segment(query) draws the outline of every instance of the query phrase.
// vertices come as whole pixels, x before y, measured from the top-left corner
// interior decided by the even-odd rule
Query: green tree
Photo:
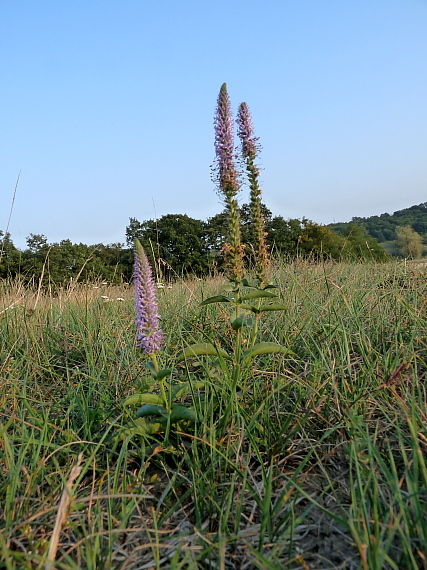
[[[43,271],[43,266],[46,268],[48,260],[48,256],[50,249],[47,239],[44,235],[38,234],[30,234],[26,239],[27,247],[23,253],[23,263],[22,268],[25,279],[28,282],[38,282]]]
[[[303,230],[306,220],[292,219],[286,220],[281,216],[276,216],[267,221],[265,228],[267,232],[267,242],[272,252],[276,252],[285,256],[295,256],[298,252],[303,233]]]
[[[246,245],[250,244],[254,244],[256,239],[256,235],[254,226],[252,218],[251,208],[251,204],[243,204],[240,208],[240,214],[241,228],[242,240]],[[266,205],[262,201],[259,205],[260,207],[260,213],[264,221],[265,231],[267,231],[267,225],[271,222],[272,218],[272,213]]]
[[[341,257],[344,259],[360,259],[382,261],[388,260],[388,255],[375,238],[370,235],[365,228],[357,224],[352,223],[343,230],[341,235],[344,239],[344,241],[341,252]]]
[[[45,236],[30,234],[27,239],[27,248],[23,253],[23,276],[28,283],[38,283],[43,276],[43,286],[48,284],[63,285],[77,279],[81,281],[91,281],[100,279],[115,283],[130,279],[132,272],[132,259],[129,250],[123,249],[121,244],[113,244],[105,246],[101,244],[89,246],[82,243],[74,244],[69,240],[63,240],[58,243],[49,244]]]
[[[151,264],[155,267],[158,278],[170,273],[179,275],[186,273],[205,274],[209,269],[209,249],[206,237],[206,230],[204,222],[192,218],[186,215],[178,214],[168,214],[157,220],[148,220],[141,223],[135,218],[130,218],[130,223],[126,230],[126,238],[129,245],[138,239],[145,250]]]
[[[95,247],[94,256],[100,260],[101,260],[103,268],[102,277],[110,282],[114,283],[124,281],[130,281],[132,276],[133,268],[133,250],[125,248],[123,243],[115,243],[106,245],[99,244]]]
[[[315,223],[305,219],[302,229],[299,247],[301,253],[307,256],[313,256],[317,259],[341,259],[344,243],[343,238],[335,233],[327,227]]]
[[[214,216],[209,218],[205,224],[204,228],[205,234],[205,240],[209,251],[213,254],[218,253],[221,249],[227,238],[228,226],[228,216],[225,210],[219,213]]]
[[[136,239],[140,239],[141,236],[144,230],[144,224],[147,222],[141,223],[135,218],[131,217],[129,220],[129,224],[126,228],[125,232],[127,245],[129,248],[133,248],[134,243]]]
[[[397,228],[396,235],[396,248],[397,252],[406,258],[415,259],[421,257],[422,253],[422,237],[409,226],[401,226]]]
[[[26,240],[28,251],[31,253],[36,254],[42,251],[46,251],[47,253],[48,247],[48,242],[46,236],[39,234],[34,234],[30,233]]]
[[[208,219],[205,225],[206,239],[209,248],[213,250],[220,250],[227,238],[228,224],[227,212],[225,210]],[[239,209],[239,214],[240,218],[242,242],[245,244],[253,243],[255,238],[253,230],[251,212],[249,204],[243,204]],[[272,216],[272,212],[266,207],[264,203],[261,203],[261,212],[266,224],[270,223]]]
[[[19,250],[15,246],[11,238],[10,233],[5,233],[0,230],[0,278],[10,277],[14,277],[20,273],[20,262],[21,258]]]
[[[409,226],[424,237],[427,233],[427,202],[397,211],[392,214],[385,213],[368,217],[353,217],[351,222],[347,223],[336,223],[329,226],[335,231],[342,234],[342,230],[352,224],[356,224],[364,229],[373,237],[380,241],[394,241],[397,237],[397,228],[403,226]]]

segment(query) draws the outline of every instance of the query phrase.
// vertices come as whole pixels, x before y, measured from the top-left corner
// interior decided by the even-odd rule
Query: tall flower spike
[[[256,270],[262,285],[267,283],[267,271],[269,256],[266,241],[266,233],[264,227],[264,220],[261,210],[261,195],[262,191],[259,185],[259,180],[260,172],[255,162],[258,150],[259,152],[258,138],[254,137],[252,120],[250,112],[247,104],[244,102],[239,105],[237,117],[238,135],[241,141],[241,149],[242,159],[246,167],[250,188],[250,207],[252,220],[255,245],[256,262]]]
[[[151,268],[144,250],[139,240],[135,240],[134,259],[134,275],[135,297],[137,342],[137,346],[141,348],[144,353],[150,355],[159,353],[164,343],[164,334],[159,325],[159,316],[155,289],[155,285]]]
[[[258,138],[254,137],[252,120],[249,108],[247,104],[244,102],[239,105],[237,117],[238,133],[242,146],[242,155],[244,159],[250,158],[255,161],[258,148],[257,145]]]
[[[227,90],[226,82],[221,87],[217,102],[216,112],[214,121],[215,133],[215,146],[217,166],[217,176],[220,192],[227,196],[233,197],[238,193],[239,189],[234,161],[235,152],[234,147],[233,121],[229,96]]]
[[[217,102],[216,112],[214,121],[215,133],[216,166],[214,172],[219,188],[219,193],[223,196],[225,207],[228,215],[229,227],[228,242],[223,248],[229,270],[230,278],[236,281],[241,280],[243,273],[243,251],[244,247],[241,242],[239,210],[236,196],[239,191],[238,178],[234,162],[234,134],[232,112],[226,84],[225,82],[221,87]]]

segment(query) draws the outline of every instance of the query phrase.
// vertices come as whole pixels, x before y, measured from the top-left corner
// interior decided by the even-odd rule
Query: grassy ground
[[[51,568],[63,569],[230,568],[243,569],[314,568],[411,569],[427,568],[427,485],[426,330],[427,276],[421,266],[336,264],[316,265],[302,262],[276,265],[271,278],[281,286],[281,300],[288,308],[287,312],[265,314],[260,330],[260,339],[286,344],[296,356],[258,356],[245,385],[232,402],[232,413],[225,433],[218,424],[230,399],[226,373],[208,357],[175,364],[173,355],[188,344],[216,339],[227,349],[234,338],[225,306],[213,305],[198,309],[200,300],[221,290],[222,279],[180,282],[158,292],[168,342],[160,365],[176,367],[175,380],[204,380],[206,388],[193,398],[200,420],[188,433],[175,434],[166,445],[161,436],[150,441],[136,438],[117,443],[115,437],[121,426],[131,425],[134,413],[121,405],[125,398],[148,383],[143,357],[135,350],[132,289],[80,286],[50,294],[27,291],[15,283],[0,283],[0,555],[4,569]]]

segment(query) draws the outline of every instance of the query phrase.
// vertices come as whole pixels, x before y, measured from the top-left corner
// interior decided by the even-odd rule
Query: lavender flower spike
[[[268,248],[266,242],[265,222],[262,214],[261,205],[261,195],[262,191],[259,184],[260,171],[255,163],[259,149],[258,138],[254,136],[252,120],[250,112],[247,104],[244,102],[239,105],[237,116],[238,134],[241,141],[241,156],[246,168],[250,189],[250,207],[252,222],[252,236],[255,240],[256,266],[257,275],[264,286],[267,282],[267,274],[269,255]]]
[[[220,192],[230,199],[238,193],[239,187],[234,161],[235,154],[234,145],[234,141],[233,120],[229,96],[227,90],[226,82],[221,87],[217,102],[216,112],[214,121],[215,135],[215,146],[217,167],[215,168]]]
[[[254,137],[253,126],[252,120],[249,108],[247,104],[244,102],[239,105],[237,119],[238,131],[238,135],[241,141],[242,147],[242,155],[244,159],[250,158],[254,161],[258,150],[257,142],[259,137]]]
[[[137,346],[141,348],[144,353],[151,355],[159,353],[165,341],[164,334],[159,325],[159,316],[155,290],[155,285],[151,268],[144,250],[139,240],[135,240],[134,259],[134,274],[135,296],[137,341]]]
[[[240,222],[238,204],[236,197],[239,191],[238,177],[234,163],[235,154],[234,141],[233,118],[226,83],[221,86],[218,98],[214,122],[215,134],[216,166],[214,170],[215,178],[218,184],[219,192],[223,197],[228,219],[228,242],[222,246],[229,272],[229,277],[236,281],[240,281],[243,273],[243,263],[244,247],[241,243]]]

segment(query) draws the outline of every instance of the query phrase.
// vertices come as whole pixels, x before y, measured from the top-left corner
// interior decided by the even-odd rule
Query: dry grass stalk
[[[71,500],[72,486],[74,482],[80,474],[82,468],[81,463],[83,455],[81,452],[78,457],[77,462],[73,467],[67,482],[62,493],[59,505],[55,523],[50,542],[47,562],[45,566],[45,570],[49,570],[53,567],[56,557],[59,541],[60,534],[68,515],[68,510]]]

